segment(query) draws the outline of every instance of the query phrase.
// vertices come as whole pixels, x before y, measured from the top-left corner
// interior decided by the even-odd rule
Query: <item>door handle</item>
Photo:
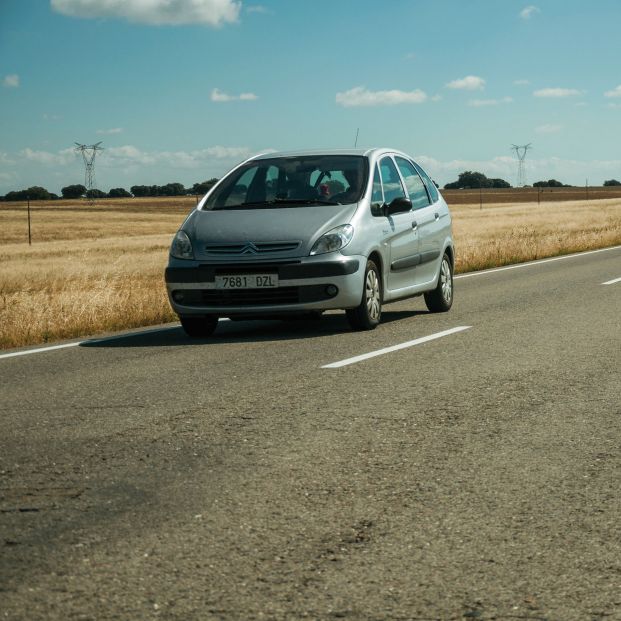
[[[412,224],[412,229],[415,230],[417,229],[418,225],[416,221],[413,221]]]
[[[438,213],[435,213],[434,216],[436,221],[439,220],[440,217]]]

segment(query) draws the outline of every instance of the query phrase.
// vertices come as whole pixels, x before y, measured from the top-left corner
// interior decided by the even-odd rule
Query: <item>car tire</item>
[[[424,297],[426,305],[429,311],[434,313],[441,312],[447,312],[451,308],[453,301],[453,272],[452,263],[447,253],[444,253],[441,264],[440,274],[439,275],[437,285],[434,290],[425,293]]]
[[[382,298],[382,285],[380,273],[377,266],[372,260],[368,260],[367,263],[364,278],[364,284],[361,302],[358,307],[346,310],[347,319],[351,327],[355,330],[372,330],[381,322]]]
[[[179,317],[183,329],[188,336],[192,338],[204,338],[212,335],[217,327],[218,317],[211,315],[206,316],[183,316]]]

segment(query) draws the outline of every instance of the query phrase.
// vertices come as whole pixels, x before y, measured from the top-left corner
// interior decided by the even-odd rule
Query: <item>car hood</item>
[[[349,223],[357,208],[357,204],[350,205],[319,205],[266,209],[196,210],[191,214],[182,227],[192,241],[196,258],[200,260],[211,259],[238,258],[246,260],[255,260],[258,254],[265,258],[307,256],[315,241],[324,233],[337,226]],[[257,246],[261,252],[248,251],[247,242]],[[278,242],[278,246],[272,244]]]

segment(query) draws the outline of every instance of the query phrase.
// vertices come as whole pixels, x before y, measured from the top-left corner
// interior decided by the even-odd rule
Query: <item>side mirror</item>
[[[403,197],[396,197],[388,204],[384,204],[384,215],[389,216],[398,213],[409,212],[412,208],[412,202],[409,198]]]

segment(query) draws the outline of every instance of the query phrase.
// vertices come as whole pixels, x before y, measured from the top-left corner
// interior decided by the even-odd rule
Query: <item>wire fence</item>
[[[621,198],[621,186],[604,186],[590,187],[585,187],[525,188],[508,188],[504,189],[494,188],[476,188],[465,190],[440,190],[449,205],[454,204],[530,203],[540,203],[562,201],[609,199]]]

